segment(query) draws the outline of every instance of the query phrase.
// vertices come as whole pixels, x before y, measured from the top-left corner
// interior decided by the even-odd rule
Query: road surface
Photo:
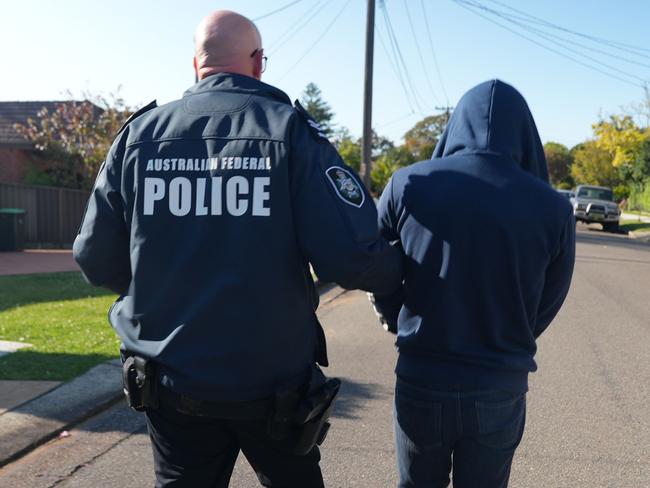
[[[647,488],[650,482],[650,246],[636,243],[622,236],[610,235],[580,226],[576,273],[566,305],[539,343],[539,371],[531,376],[526,433],[514,461],[510,487],[528,488],[584,487]],[[391,417],[393,376],[392,371],[396,357],[392,337],[380,329],[363,292],[348,292],[335,297],[341,291],[336,289],[329,293],[319,313],[328,337],[331,363],[329,374],[343,378],[345,386],[331,432],[323,451],[323,469],[327,487],[390,487],[396,485]],[[72,430],[70,436],[53,441],[0,471],[0,488],[72,488],[153,487],[151,452],[141,416],[127,411],[121,403]],[[240,488],[259,486],[250,468],[240,456],[231,485]]]

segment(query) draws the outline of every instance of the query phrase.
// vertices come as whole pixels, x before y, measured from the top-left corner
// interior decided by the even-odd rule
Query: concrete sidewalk
[[[73,258],[71,250],[26,250],[21,252],[0,252],[0,275],[13,275],[56,272],[76,271],[80,271]]]
[[[650,223],[650,217],[642,215],[641,216],[632,212],[625,212],[621,214],[621,218],[625,220],[637,220],[641,222],[648,223]]]
[[[121,362],[116,359],[94,367],[82,375],[67,383],[38,381],[0,381],[0,467],[18,458],[76,424],[105,408],[122,397]]]

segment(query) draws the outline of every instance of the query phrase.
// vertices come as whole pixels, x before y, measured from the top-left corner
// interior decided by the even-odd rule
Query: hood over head
[[[434,159],[458,154],[484,152],[505,156],[511,159],[525,171],[547,182],[549,181],[547,167],[542,144],[531,113],[522,95],[513,87],[499,80],[492,80],[478,85],[466,92],[460,100],[433,154]]]

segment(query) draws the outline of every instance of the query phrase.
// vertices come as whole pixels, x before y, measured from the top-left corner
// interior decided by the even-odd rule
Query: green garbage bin
[[[25,210],[16,208],[0,208],[0,251],[18,251],[22,250],[24,246],[25,228]]]

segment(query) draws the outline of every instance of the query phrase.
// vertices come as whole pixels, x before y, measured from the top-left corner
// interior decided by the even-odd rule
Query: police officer
[[[208,15],[197,28],[194,65],[198,81],[181,99],[159,107],[149,106],[134,115],[117,137],[98,176],[73,252],[89,282],[109,288],[121,295],[109,312],[110,321],[122,340],[125,358],[144,362],[130,387],[137,388],[154,377],[145,391],[146,416],[154,453],[157,487],[227,487],[237,455],[241,449],[264,486],[323,487],[317,446],[302,456],[269,433],[279,392],[306,392],[324,380],[315,363],[327,365],[323,331],[315,315],[318,300],[309,268],[310,262],[321,280],[376,292],[391,292],[401,282],[401,255],[378,236],[376,208],[371,197],[307,113],[281,91],[260,81],[266,59],[258,30],[251,21],[233,12],[219,11]]]

